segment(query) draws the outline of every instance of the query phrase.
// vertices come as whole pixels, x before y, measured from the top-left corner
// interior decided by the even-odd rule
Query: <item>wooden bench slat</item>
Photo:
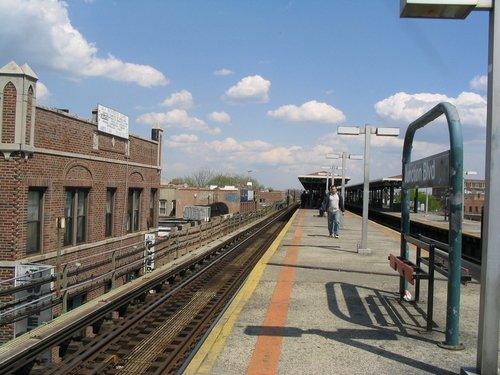
[[[415,265],[411,261],[403,259],[401,257],[390,254],[388,258],[390,262],[390,266],[400,274],[400,276],[405,278],[410,284],[414,285],[416,279],[428,279],[428,273],[423,270]]]

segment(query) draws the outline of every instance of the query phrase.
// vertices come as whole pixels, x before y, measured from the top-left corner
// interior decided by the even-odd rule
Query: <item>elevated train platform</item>
[[[434,284],[434,302],[432,331],[426,330],[427,294],[426,281],[422,282],[419,303],[399,300],[399,274],[389,266],[388,254],[399,254],[400,234],[370,222],[368,232],[369,254],[362,254],[357,251],[361,237],[361,218],[349,213],[345,213],[339,239],[328,237],[326,217],[319,217],[317,209],[299,209],[248,279],[245,285],[184,369],[183,374],[388,374],[460,374],[462,369],[476,366],[480,284],[474,279],[465,286],[461,284],[460,315],[460,338],[463,350],[449,350],[437,345],[445,341],[447,284],[447,277],[437,274]]]

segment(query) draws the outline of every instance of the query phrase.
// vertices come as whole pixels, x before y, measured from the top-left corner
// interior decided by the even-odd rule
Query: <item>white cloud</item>
[[[213,112],[208,115],[208,117],[209,119],[215,122],[225,124],[230,124],[231,122],[231,118],[229,114],[225,112]]]
[[[219,139],[212,142],[208,142],[204,145],[212,152],[218,154],[223,154],[229,156],[229,155],[234,157],[234,153],[244,152],[246,149],[243,144],[238,142],[233,138],[227,138],[221,141]]]
[[[261,152],[256,154],[253,162],[261,163],[272,166],[292,163],[297,155],[288,148],[284,147],[277,147],[270,150]]]
[[[263,103],[268,102],[269,98],[268,92],[271,85],[271,82],[258,75],[248,76],[242,79],[235,85],[229,88],[225,93],[225,98],[230,101],[235,102],[252,102]]]
[[[224,139],[201,143],[191,144],[187,142],[183,144],[177,142],[178,151],[182,151],[186,155],[203,154],[205,161],[215,162],[219,165],[226,165],[230,169],[234,168],[229,164],[238,163],[243,159],[247,163],[260,163],[268,165],[275,165],[277,159],[286,160],[283,155],[288,154],[294,154],[292,150],[286,150],[285,148],[275,147],[265,141],[257,140],[243,142],[239,142],[233,138],[229,137]]]
[[[202,120],[195,117],[190,117],[186,111],[182,109],[175,109],[168,112],[152,112],[141,115],[137,118],[137,122],[141,124],[156,125],[160,125],[164,128],[175,128],[192,131],[198,131],[210,134],[221,134],[221,128],[211,128]]]
[[[162,73],[155,69],[149,66],[130,63],[119,60],[112,55],[108,55],[108,58],[104,59],[93,56],[89,56],[89,61],[83,66],[81,66],[78,72],[83,75],[90,76],[96,76],[110,78],[117,81],[128,82],[132,82],[144,87],[161,86],[168,84],[168,81]]]
[[[404,134],[398,137],[392,136],[377,136],[371,137],[370,145],[373,147],[379,147],[384,148],[386,149],[390,147],[396,149],[398,149],[402,151],[403,147],[404,139],[403,140]],[[365,137],[356,137],[362,139]],[[364,141],[363,139],[363,143],[364,145]]]
[[[462,124],[483,127],[485,126],[486,118],[486,99],[478,94],[467,92],[463,92],[456,98],[447,97],[447,95],[426,93],[410,94],[404,92],[400,92],[378,102],[374,106],[377,114],[384,119],[389,119],[398,122],[402,122],[406,125],[414,121],[431,109],[440,102],[449,102],[455,105],[459,114]]]
[[[469,92],[462,92],[452,103],[456,106],[459,113],[460,119],[463,124],[472,125],[483,127],[486,127],[487,103],[487,99],[477,94]]]
[[[418,160],[429,156],[430,155],[434,155],[446,150],[449,149],[449,145],[447,143],[446,145],[438,144],[426,141],[419,141],[415,140],[412,145],[412,155],[411,160]]]
[[[251,141],[246,141],[241,143],[245,149],[255,151],[263,151],[268,150],[273,147],[272,144],[269,143],[265,141],[259,140],[255,140]]]
[[[225,76],[234,74],[232,73],[234,72],[230,70],[225,68],[221,68],[223,69],[216,70],[214,73],[214,75]]]
[[[206,132],[205,133],[213,135],[217,135],[222,133],[222,130],[218,127],[212,128],[208,127],[202,131]]]
[[[399,92],[375,104],[375,108],[376,112],[380,117],[397,121],[402,121],[406,123],[410,123],[419,117],[438,103],[444,101],[448,101],[448,97],[444,95],[423,93],[419,94],[408,94],[404,92]]]
[[[310,122],[333,123],[341,122],[345,120],[345,115],[339,110],[328,104],[315,101],[310,101],[300,105],[302,106],[288,105],[282,106],[275,110],[269,111],[267,112],[268,116],[281,120],[292,122]]]
[[[470,88],[477,91],[486,91],[487,87],[488,79],[486,75],[482,75],[480,76],[475,76],[470,82]]]
[[[43,103],[46,102],[51,95],[51,94],[47,87],[42,82],[38,81],[36,85],[36,90],[37,102]]]
[[[104,58],[98,56],[98,48],[92,43],[86,40],[78,30],[73,27],[68,15],[66,2],[53,0],[1,0],[0,5],[0,12],[2,19],[0,26],[0,56],[9,56],[27,61],[34,65],[43,66],[61,72],[69,77],[82,77],[97,76],[125,82],[131,82],[144,87],[159,86],[168,84],[168,80],[161,72],[150,66],[125,62],[109,54]]]
[[[174,93],[169,97],[162,102],[162,106],[172,107],[177,108],[184,109],[188,109],[192,107],[193,103],[193,99],[192,95],[189,91],[185,90],[182,90],[182,91]]]
[[[199,139],[198,136],[191,134],[179,134],[177,135],[173,135],[168,138],[166,142],[167,147],[175,148],[182,147],[198,142]]]

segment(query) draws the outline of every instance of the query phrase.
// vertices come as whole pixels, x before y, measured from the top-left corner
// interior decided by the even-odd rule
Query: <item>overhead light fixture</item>
[[[376,135],[379,136],[399,136],[400,130],[399,128],[395,127],[378,127],[380,128],[376,128]]]
[[[363,155],[357,154],[350,154],[348,158],[354,160],[361,160],[363,159]]]
[[[337,159],[341,157],[341,155],[337,153],[329,153],[328,155],[327,153],[325,157],[328,159]]]
[[[487,7],[492,5],[492,0],[401,0],[400,5],[400,16],[404,18],[436,18],[459,19],[465,19],[469,14],[473,10],[477,7]]]
[[[337,129],[337,134],[342,135],[357,135],[361,134],[360,131],[361,133],[360,127],[356,126],[339,126]]]

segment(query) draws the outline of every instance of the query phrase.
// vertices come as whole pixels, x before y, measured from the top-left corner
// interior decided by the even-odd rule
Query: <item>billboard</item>
[[[240,201],[242,202],[246,202],[253,201],[254,199],[254,191],[252,190],[241,189],[240,192]]]
[[[98,104],[97,119],[98,130],[106,133],[114,135],[119,137],[128,139],[129,131],[128,116]]]

